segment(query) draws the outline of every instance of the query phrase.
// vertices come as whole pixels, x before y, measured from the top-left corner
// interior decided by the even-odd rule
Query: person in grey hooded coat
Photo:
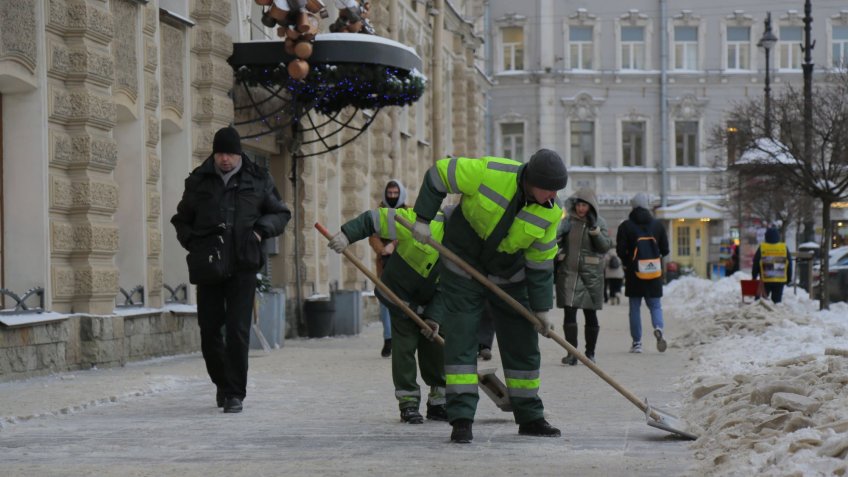
[[[577,349],[578,343],[577,309],[582,309],[585,319],[584,333],[586,342],[585,355],[594,362],[595,349],[599,333],[599,324],[596,312],[603,307],[604,273],[604,257],[611,245],[605,220],[599,216],[596,197],[592,189],[582,188],[566,201],[565,208],[568,215],[562,222],[556,266],[555,279],[557,307],[564,308],[564,329],[566,340]],[[563,364],[577,365],[577,358],[570,354],[562,359]]]

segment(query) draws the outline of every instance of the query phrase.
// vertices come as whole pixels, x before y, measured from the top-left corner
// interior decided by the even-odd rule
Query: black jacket
[[[258,271],[262,265],[263,258],[261,243],[254,235],[254,230],[264,239],[280,235],[291,216],[289,209],[283,202],[267,169],[257,166],[243,154],[241,169],[233,176],[225,187],[222,178],[217,174],[212,155],[193,171],[185,181],[185,191],[170,222],[175,226],[178,240],[185,249],[191,251],[202,244],[207,237],[219,235],[223,238],[225,246],[224,261],[228,273],[239,271]]]
[[[647,209],[638,206],[630,212],[629,219],[623,222],[618,229],[616,243],[616,251],[622,262],[622,265],[625,269],[625,296],[630,297],[662,297],[663,291],[663,278],[644,280],[635,276],[635,268],[631,264],[638,236],[634,228],[638,228],[648,232],[656,239],[660,254],[663,258],[669,254],[669,247],[668,238],[664,227],[659,221],[655,220]]]

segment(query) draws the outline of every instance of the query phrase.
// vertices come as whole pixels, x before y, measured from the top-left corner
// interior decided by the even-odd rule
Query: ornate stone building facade
[[[249,0],[0,0],[0,110],[2,122],[0,245],[0,287],[21,297],[26,290],[42,289],[44,314],[7,313],[18,304],[6,293],[0,323],[0,378],[75,368],[121,364],[132,359],[198,349],[199,339],[192,309],[167,305],[179,284],[189,283],[184,257],[169,221],[181,196],[186,175],[210,154],[214,131],[234,121],[233,72],[228,62],[235,41],[275,38],[272,31],[261,28],[259,7]],[[245,150],[270,168],[279,188],[298,217],[274,246],[269,269],[272,285],[286,289],[289,298],[327,290],[332,282],[343,288],[363,288],[363,277],[326,249],[311,225],[318,220],[334,230],[345,220],[378,204],[385,184],[392,177],[405,182],[412,202],[424,172],[435,158],[448,155],[483,155],[486,80],[480,69],[483,0],[425,2],[421,1],[373,0],[371,16],[379,34],[416,48],[431,82],[423,99],[407,108],[384,108],[368,131],[347,146],[329,154],[298,160],[294,183],[290,179],[293,164],[285,136],[246,141]],[[368,245],[355,245],[356,255],[369,259]],[[185,297],[191,304],[193,291],[189,286]]]

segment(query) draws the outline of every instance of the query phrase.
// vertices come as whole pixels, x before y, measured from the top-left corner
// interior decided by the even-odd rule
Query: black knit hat
[[[240,135],[236,129],[232,127],[225,127],[218,130],[215,134],[213,142],[213,153],[219,153],[242,154]]]
[[[526,168],[525,179],[529,185],[542,189],[554,191],[564,189],[567,184],[568,176],[566,168],[560,156],[554,151],[547,149],[540,149],[531,157]]]

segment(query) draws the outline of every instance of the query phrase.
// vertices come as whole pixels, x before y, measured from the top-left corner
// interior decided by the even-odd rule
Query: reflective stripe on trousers
[[[514,397],[520,397],[531,398],[537,396],[540,384],[540,370],[526,371],[504,369],[504,373],[509,396]]]
[[[446,394],[462,394],[464,393],[477,394],[477,388],[478,378],[476,365],[445,365],[446,389]]]

